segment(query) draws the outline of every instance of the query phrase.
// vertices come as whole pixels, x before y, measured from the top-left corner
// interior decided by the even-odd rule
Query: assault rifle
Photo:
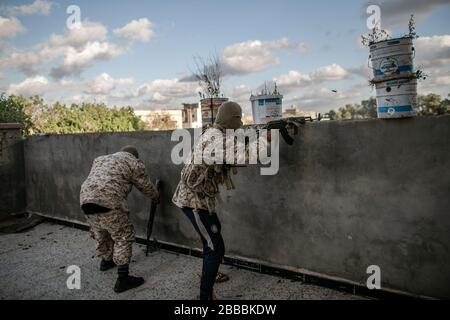
[[[259,129],[264,129],[269,130],[278,129],[283,139],[288,145],[292,145],[294,142],[294,140],[290,134],[297,135],[299,130],[299,127],[307,122],[312,122],[315,120],[309,116],[307,117],[298,117],[286,118],[278,120],[271,121],[266,124],[261,126],[257,125],[256,128]],[[321,117],[316,120],[320,121]]]

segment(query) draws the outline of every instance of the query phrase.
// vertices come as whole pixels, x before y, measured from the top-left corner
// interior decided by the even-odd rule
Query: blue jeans
[[[224,242],[221,233],[221,225],[216,214],[212,212],[212,214],[205,210],[194,210],[194,209],[186,207],[182,209],[184,213],[189,219],[200,237],[203,245],[203,264],[200,288],[200,300],[212,300],[213,288],[217,274],[225,252]]]

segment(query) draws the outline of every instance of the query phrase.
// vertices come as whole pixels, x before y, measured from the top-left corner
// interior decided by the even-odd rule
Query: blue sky
[[[285,107],[293,104],[304,110],[324,111],[365,99],[374,94],[368,86],[367,49],[359,45],[359,36],[367,31],[365,10],[370,3],[380,5],[382,26],[394,36],[406,34],[409,15],[414,12],[420,37],[416,42],[417,62],[432,76],[418,87],[421,93],[435,92],[446,96],[450,91],[450,0],[331,1],[215,1],[197,0],[174,1],[66,1],[26,0],[22,1],[3,1],[0,10],[0,90],[12,94],[41,94],[50,102],[60,100],[67,103],[85,101],[102,101],[116,105],[131,105],[138,109],[151,109],[180,108],[182,102],[198,101],[198,83],[182,81],[194,68],[193,57],[216,53],[227,67],[223,90],[225,95],[241,103],[245,111],[249,111],[248,95],[256,90],[266,81],[277,81],[285,99]],[[73,4],[80,8],[82,30],[73,31],[66,28],[67,7]]]

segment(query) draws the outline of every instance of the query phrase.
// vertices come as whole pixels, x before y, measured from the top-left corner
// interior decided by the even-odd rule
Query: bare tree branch
[[[202,87],[203,95],[209,98],[214,97],[219,97],[221,91],[222,77],[223,75],[220,60],[216,54],[214,54],[205,59],[205,58],[198,56],[194,56],[194,61],[196,69],[193,73],[195,78],[197,79],[201,87]]]

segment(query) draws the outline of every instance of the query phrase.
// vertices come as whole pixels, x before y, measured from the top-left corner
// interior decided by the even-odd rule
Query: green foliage
[[[372,97],[368,100],[362,101],[361,104],[348,104],[340,108],[336,111],[331,109],[328,114],[331,120],[366,119],[377,118],[377,111],[376,98]],[[449,98],[442,100],[439,95],[430,93],[426,95],[419,94],[417,98],[417,115],[422,116],[436,115],[450,113],[450,102]]]
[[[331,120],[364,119],[369,119],[377,117],[376,106],[376,101],[375,97],[371,97],[369,100],[365,100],[360,103],[362,104],[347,104],[343,107],[339,108],[337,111],[331,110],[328,114]]]
[[[22,129],[24,135],[32,128],[32,123],[31,118],[27,112],[25,107],[23,104],[19,103],[13,98],[9,97],[2,93],[0,97],[0,123],[18,123],[22,124]]]
[[[24,134],[60,134],[94,132],[114,132],[143,130],[144,125],[138,116],[135,115],[132,107],[110,108],[102,103],[91,103],[73,104],[69,107],[56,101],[53,105],[46,105],[41,98],[37,96],[26,99],[22,97],[13,96],[7,97],[3,94],[1,102],[2,107],[0,111],[1,116],[0,121],[5,122],[12,121],[24,124]]]
[[[441,101],[440,109],[440,113],[450,113],[450,99],[446,98],[446,99]],[[447,96],[450,97],[450,94]]]
[[[428,115],[441,114],[440,105],[441,107],[441,98],[439,95],[435,94],[429,94],[425,95],[419,94],[417,98],[418,113],[421,115]]]

